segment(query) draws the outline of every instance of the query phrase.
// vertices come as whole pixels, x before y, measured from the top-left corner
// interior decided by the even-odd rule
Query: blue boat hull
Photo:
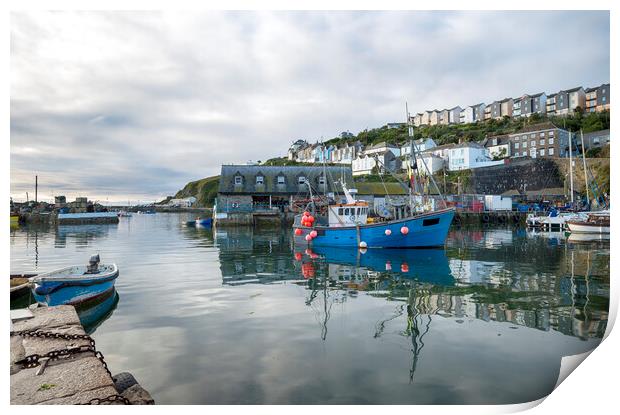
[[[37,284],[33,289],[33,296],[37,302],[43,302],[50,306],[69,304],[75,305],[107,294],[114,289],[114,285],[115,281],[118,276],[118,272],[104,280],[90,280],[86,278],[80,281],[64,282],[45,282],[42,284]]]
[[[454,209],[445,209],[404,219],[363,225],[356,227],[299,227],[303,233],[295,238],[296,242],[316,246],[357,247],[364,242],[367,248],[422,248],[443,246],[445,242],[454,214]],[[305,241],[305,236],[314,229],[318,235],[309,242]],[[408,230],[408,234],[403,234],[400,230],[405,226]],[[386,234],[386,230],[390,230],[390,235]]]

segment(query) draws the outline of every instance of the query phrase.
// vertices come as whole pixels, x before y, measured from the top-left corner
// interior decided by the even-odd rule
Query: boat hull
[[[357,227],[296,227],[302,230],[301,235],[296,235],[296,242],[312,246],[364,247],[371,248],[423,248],[443,246],[454,215],[454,209],[447,209],[403,219],[364,225]],[[309,242],[304,237],[314,229],[318,235]],[[409,229],[406,234],[401,232],[402,227]]]
[[[583,233],[604,234],[610,234],[610,226],[580,222],[574,222],[570,221],[566,223],[571,233]]]
[[[115,281],[119,274],[118,269],[114,266],[114,271],[102,275],[94,274],[90,275],[86,274],[81,278],[69,278],[65,279],[59,278],[48,279],[35,277],[32,292],[36,301],[45,303],[49,306],[68,304],[73,305],[79,304],[102,296],[107,294],[114,289]]]

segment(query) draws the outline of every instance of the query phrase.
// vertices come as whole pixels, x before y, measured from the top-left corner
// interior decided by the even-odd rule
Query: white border
[[[10,136],[9,119],[10,40],[9,10],[71,9],[88,10],[149,10],[170,9],[185,10],[209,9],[252,10],[256,9],[325,10],[361,9],[366,10],[462,10],[465,5],[472,10],[611,10],[611,58],[610,83],[616,85],[618,38],[618,2],[597,0],[591,0],[587,2],[549,1],[545,2],[525,0],[518,3],[472,0],[465,3],[457,0],[413,3],[406,1],[384,0],[380,2],[365,0],[348,3],[322,0],[293,2],[280,0],[249,1],[233,0],[226,2],[199,2],[188,0],[177,0],[173,2],[158,0],[119,0],[97,1],[60,0],[52,1],[12,0],[5,5],[0,24],[4,31],[3,54],[3,113],[2,123],[6,138]],[[500,406],[390,406],[387,410],[397,412],[416,412],[444,414],[457,412],[465,414],[506,413],[519,411],[534,407],[533,413],[577,412],[590,413],[606,413],[618,403],[617,392],[614,387],[618,366],[618,334],[610,331],[615,321],[618,303],[618,290],[615,281],[611,286],[610,319],[606,338],[600,346],[547,399],[527,404]],[[374,406],[339,406],[335,407],[319,406],[232,406],[228,407],[216,406],[185,406],[180,410],[193,412],[204,411],[221,413],[250,412],[259,414],[288,413],[293,410],[297,413],[315,413],[319,411],[354,411],[358,413],[374,413],[381,409]],[[10,171],[10,154],[9,141],[5,140],[4,164],[2,184],[5,196],[9,194]],[[128,408],[116,406],[113,411],[152,411],[166,413],[175,408],[159,406],[154,407]],[[9,368],[6,362],[2,391],[7,407],[9,400]],[[85,411],[82,407],[47,407],[43,410],[53,413]],[[8,208],[6,200],[2,207],[4,240],[8,243]],[[612,194],[616,194],[616,179],[618,168],[612,164],[611,172]],[[610,269],[614,269],[618,262],[614,255],[617,243],[612,237],[611,247],[612,251]],[[5,275],[9,273],[9,247],[4,244],[2,258],[6,258]],[[12,407],[6,408],[17,413],[35,410],[28,407]],[[612,159],[618,159],[617,146],[612,143]],[[88,409],[95,411],[110,411],[111,406]],[[4,319],[4,333],[9,333],[8,319]],[[612,124],[617,125],[617,114],[612,112]],[[5,295],[4,309],[8,311],[8,299]],[[613,220],[612,229],[618,229],[617,221]],[[580,35],[576,31],[573,36]]]

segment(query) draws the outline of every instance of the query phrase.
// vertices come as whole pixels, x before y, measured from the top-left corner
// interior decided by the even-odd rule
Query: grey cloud
[[[530,92],[551,92],[576,85],[590,86],[609,81],[609,13],[584,11],[550,12],[229,12],[194,13],[120,12],[18,12],[11,15],[11,194],[19,199],[30,188],[35,173],[54,181],[53,192],[81,193],[100,199],[156,199],[175,192],[188,181],[218,173],[220,164],[268,158],[284,154],[290,142],[301,137],[312,141],[335,136],[344,130],[358,131],[403,119],[405,99],[412,111],[472,104]],[[574,36],[567,36],[566,26],[576,28]]]

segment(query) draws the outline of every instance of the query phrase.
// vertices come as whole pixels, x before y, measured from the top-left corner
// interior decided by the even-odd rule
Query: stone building
[[[273,166],[251,165],[222,165],[221,173],[215,209],[215,220],[221,224],[255,224],[257,220],[269,218],[275,221],[290,220],[295,209],[295,202],[309,199],[309,183],[314,194],[343,193],[339,181],[344,180],[349,186],[353,185],[351,167],[346,165],[338,166]]]

